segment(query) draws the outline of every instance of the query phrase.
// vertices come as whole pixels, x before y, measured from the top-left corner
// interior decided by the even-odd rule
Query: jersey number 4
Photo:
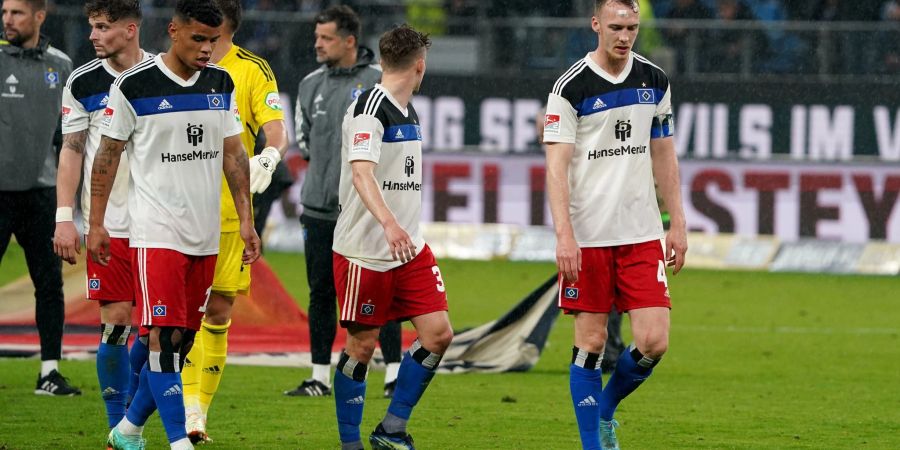
[[[663,283],[668,290],[668,286],[665,266],[664,261],[660,260],[659,261],[657,276],[657,281]]]

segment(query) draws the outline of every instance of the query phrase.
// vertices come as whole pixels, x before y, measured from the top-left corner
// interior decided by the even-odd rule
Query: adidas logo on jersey
[[[594,110],[598,110],[606,107],[607,105],[602,101],[603,100],[599,98],[594,102],[593,107]]]
[[[577,407],[587,407],[598,406],[598,402],[596,401],[592,395],[590,395],[578,403]]]
[[[165,110],[173,108],[173,106],[166,100],[168,99],[163,99],[161,103],[159,104],[158,109],[159,110]]]
[[[396,139],[402,139],[405,137],[401,130],[398,129],[398,130],[395,136]]]
[[[163,396],[171,396],[182,395],[182,390],[181,386],[176,384],[177,385],[172,385],[169,389],[164,392]]]
[[[346,401],[346,404],[357,405],[362,405],[364,402],[364,398],[362,395],[355,397]]]

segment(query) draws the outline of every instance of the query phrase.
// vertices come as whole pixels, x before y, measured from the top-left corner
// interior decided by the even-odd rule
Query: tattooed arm
[[[259,258],[260,242],[253,225],[252,212],[249,185],[249,160],[246,152],[240,140],[240,134],[224,138],[224,152],[223,171],[233,199],[240,222],[240,232],[245,244],[243,259],[243,264],[250,264]]]
[[[103,135],[93,163],[91,174],[90,193],[90,228],[87,241],[88,249],[95,261],[104,265],[108,263],[110,255],[109,250],[110,236],[104,225],[105,211],[119,165],[121,154],[125,147],[126,141],[117,140]]]
[[[80,253],[81,246],[78,233],[70,216],[81,175],[85,144],[89,132],[85,130],[65,134],[59,158],[57,181],[57,208],[68,208],[68,220],[58,216],[53,240],[54,250],[61,258],[70,264],[76,264],[76,255]]]

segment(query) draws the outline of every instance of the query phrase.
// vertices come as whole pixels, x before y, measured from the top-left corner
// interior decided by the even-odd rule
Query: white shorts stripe
[[[353,298],[353,308],[351,311],[351,320],[354,321],[356,320],[356,314],[358,303],[361,281],[362,267],[354,264],[355,271],[356,273],[355,278]]]
[[[349,316],[349,311],[351,299],[350,298],[351,288],[353,279],[352,272],[353,267],[352,262],[348,267],[347,280],[345,284],[345,288],[344,301],[342,308],[341,315],[341,321],[347,321]]]
[[[141,289],[143,311],[142,320],[141,321],[143,325],[148,326],[152,325],[152,315],[150,309],[150,302],[147,283],[146,248],[139,248],[138,251],[139,280]]]

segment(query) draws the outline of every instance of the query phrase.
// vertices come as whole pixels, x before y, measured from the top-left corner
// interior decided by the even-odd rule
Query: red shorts
[[[352,323],[375,326],[381,326],[391,320],[404,320],[429,313],[448,310],[447,298],[441,274],[430,248],[426,245],[418,255],[410,262],[385,272],[370,270],[353,263],[338,253],[333,253],[333,265],[335,284],[341,308],[340,324],[345,327]]]
[[[133,277],[131,255],[128,238],[110,238],[110,260],[107,267],[95,262],[89,256],[87,260],[87,299],[102,302],[134,302],[135,292],[133,286]]]
[[[560,274],[559,279],[559,306],[568,313],[575,312],[609,313],[613,304],[619,312],[651,307],[671,307],[661,240],[608,247],[582,248],[582,268],[575,283],[566,282]]]
[[[184,327],[195,330],[199,330],[211,289],[217,255],[201,256],[187,255],[174,250],[158,248],[132,248],[132,264],[138,270],[134,271],[135,297],[142,310],[142,327],[159,326]]]

